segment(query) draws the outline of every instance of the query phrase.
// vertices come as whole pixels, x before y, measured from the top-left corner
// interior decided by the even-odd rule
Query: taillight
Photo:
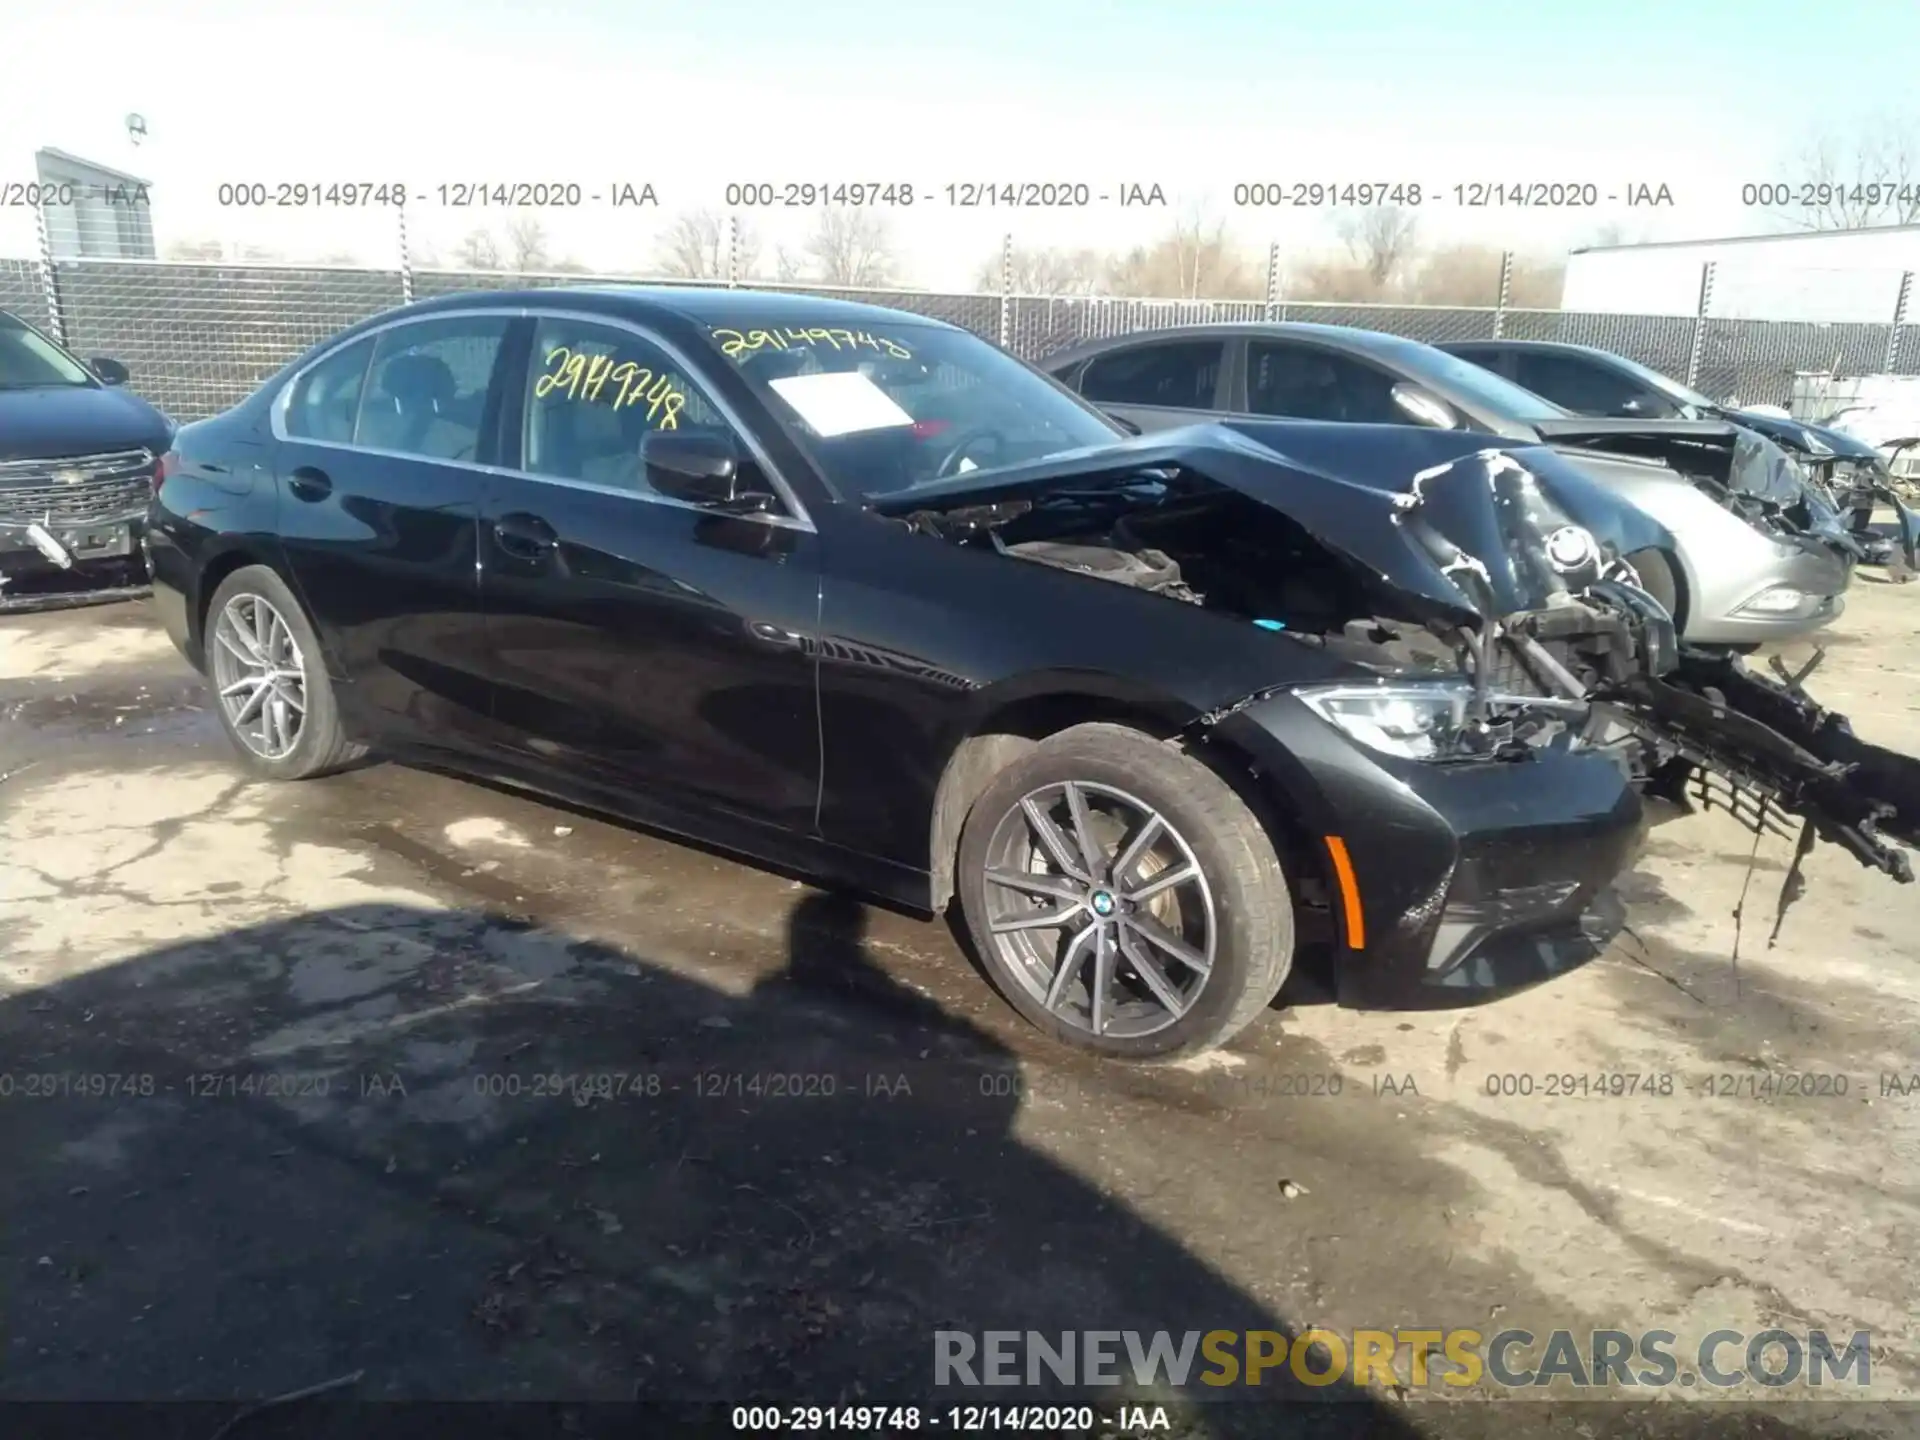
[[[154,464],[153,477],[153,493],[157,496],[166,478],[181,469],[181,459],[176,451],[169,450],[158,457]]]

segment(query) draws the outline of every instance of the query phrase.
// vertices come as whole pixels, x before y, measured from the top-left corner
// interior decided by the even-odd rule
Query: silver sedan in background
[[[1612,419],[1580,417],[1468,361],[1404,337],[1337,326],[1281,323],[1198,326],[1136,333],[1080,345],[1045,358],[1041,366],[1084,398],[1142,430],[1168,429],[1221,413],[1359,423],[1397,423],[1480,431],[1503,440],[1553,444],[1604,485],[1633,502],[1672,532],[1678,553],[1649,552],[1626,558],[1645,588],[1668,607],[1689,644],[1745,648],[1802,635],[1829,623],[1842,612],[1856,554],[1838,517],[1781,448],[1749,430],[1720,421]]]

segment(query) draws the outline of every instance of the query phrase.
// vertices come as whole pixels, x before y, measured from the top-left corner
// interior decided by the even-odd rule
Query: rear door
[[[1082,364],[1076,387],[1084,399],[1148,432],[1192,424],[1228,407],[1228,342],[1223,338],[1191,338],[1153,341],[1103,352]]]
[[[489,692],[479,668],[484,656],[477,571],[479,504],[502,395],[498,382],[513,318],[503,312],[435,315],[386,327],[326,356],[295,379],[274,424],[278,443],[279,531],[293,581],[341,678],[340,701],[359,728],[432,742],[473,743],[483,737]]]
[[[521,759],[563,778],[712,817],[715,811],[808,834],[815,828],[821,766],[814,676],[821,547],[811,522],[732,419],[712,400],[685,359],[649,330],[602,317],[550,314],[537,317],[503,425],[511,465],[489,477],[480,530],[489,672],[495,683],[494,715]],[[725,514],[667,497],[650,484],[643,453],[650,435],[696,430],[731,438],[750,468],[780,494],[771,514]]]

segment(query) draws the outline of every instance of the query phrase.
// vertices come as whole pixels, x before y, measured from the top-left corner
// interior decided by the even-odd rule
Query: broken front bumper
[[[123,517],[76,527],[0,520],[0,613],[47,610],[104,603],[143,596],[150,590],[143,518]]]
[[[1254,704],[1220,722],[1224,735],[1273,775],[1294,814],[1310,829],[1309,845],[1339,836],[1351,871],[1350,895],[1335,894],[1337,991],[1342,1004],[1370,1008],[1452,1007],[1481,1003],[1552,978],[1597,957],[1620,930],[1626,914],[1612,887],[1640,845],[1642,809],[1638,793],[1618,761],[1598,752],[1536,749],[1522,759],[1432,763],[1397,759],[1360,748],[1284,693]]]

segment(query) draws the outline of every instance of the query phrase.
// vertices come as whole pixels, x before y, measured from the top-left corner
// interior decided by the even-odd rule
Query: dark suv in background
[[[1832,503],[1851,517],[1851,528],[1868,563],[1886,564],[1894,560],[1897,539],[1908,551],[1907,562],[1913,564],[1914,523],[1888,489],[1891,476],[1885,459],[1869,443],[1838,430],[1774,414],[1727,406],[1637,361],[1596,348],[1562,342],[1491,340],[1443,344],[1436,348],[1480,366],[1578,415],[1656,420],[1720,419],[1758,433],[1795,456],[1825,490]],[[1897,522],[1894,537],[1874,532],[1871,522],[1876,502],[1892,506]]]
[[[143,548],[143,516],[175,427],[158,409],[121,387],[129,378],[126,366],[104,357],[83,363],[49,337],[16,316],[0,310],[0,611],[44,608],[128,597],[144,592],[149,574]]]

